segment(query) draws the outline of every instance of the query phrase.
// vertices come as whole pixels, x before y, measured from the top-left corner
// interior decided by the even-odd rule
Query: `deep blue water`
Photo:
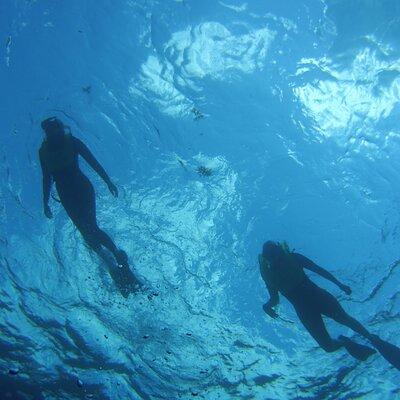
[[[261,309],[268,297],[257,266],[257,256],[265,239],[282,240],[328,269],[354,289],[351,296],[342,295],[332,284],[311,277],[338,297],[345,309],[382,337],[399,345],[400,224],[400,3],[396,0],[67,0],[1,0],[0,5],[1,58],[0,63],[0,157],[1,179],[0,194],[0,399],[345,399],[394,399],[400,396],[399,372],[378,355],[360,364],[343,351],[324,353],[302,327],[289,303],[282,298],[277,321],[268,318]],[[56,114],[89,146],[119,187],[120,197],[114,200],[101,180],[81,161],[81,165],[96,187],[99,224],[128,252],[136,273],[149,288],[125,298],[111,278],[107,263],[89,250],[59,204],[52,200],[53,220],[47,220],[42,214],[41,175],[37,152],[43,137],[39,122]],[[328,328],[333,336],[350,331],[328,321]],[[208,168],[210,175],[202,176],[200,167]]]

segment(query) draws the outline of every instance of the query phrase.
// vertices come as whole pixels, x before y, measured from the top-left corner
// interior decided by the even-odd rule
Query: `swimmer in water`
[[[281,243],[270,241],[263,244],[263,250],[259,257],[259,263],[261,275],[270,294],[270,299],[263,307],[266,314],[273,318],[279,317],[273,308],[279,303],[279,293],[286,297],[293,306],[299,319],[310,334],[325,352],[333,352],[343,347],[356,359],[364,361],[376,351],[370,347],[358,344],[349,338],[341,335],[336,340],[329,335],[322,318],[323,315],[351,329],[371,342],[380,353],[396,368],[400,370],[400,349],[372,334],[358,321],[346,313],[335,297],[325,290],[321,288],[309,279],[303,270],[308,270],[314,272],[338,286],[347,295],[351,295],[351,288],[337,280],[333,275],[306,257],[298,253],[291,252],[285,242]]]
[[[118,191],[103,168],[83,142],[65,131],[65,126],[58,118],[54,117],[42,121],[41,126],[45,133],[45,138],[39,150],[39,156],[42,170],[43,184],[43,201],[44,213],[47,218],[52,218],[52,213],[48,203],[52,182],[54,181],[61,203],[73,223],[80,232],[87,243],[94,250],[98,252],[102,246],[112,252],[119,266],[128,267],[128,256],[123,250],[117,248],[112,239],[98,226],[96,216],[95,192],[91,183],[79,168],[78,159],[80,155],[107,184],[109,190],[114,197],[118,197]]]

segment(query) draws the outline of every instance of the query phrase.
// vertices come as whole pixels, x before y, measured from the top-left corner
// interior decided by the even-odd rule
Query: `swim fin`
[[[372,355],[376,353],[376,352],[373,348],[363,345],[357,343],[353,341],[349,338],[341,335],[339,338],[340,342],[342,343],[349,354],[355,358],[361,361],[365,361]]]
[[[371,341],[376,348],[383,357],[391,364],[400,371],[400,348],[392,344],[381,339],[376,335],[373,335]]]

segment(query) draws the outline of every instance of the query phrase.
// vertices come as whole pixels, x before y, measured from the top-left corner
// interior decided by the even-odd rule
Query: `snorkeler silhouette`
[[[358,321],[346,313],[334,296],[318,286],[308,278],[303,269],[307,269],[314,272],[337,285],[347,295],[351,294],[351,288],[338,281],[333,275],[303,255],[290,251],[286,243],[267,241],[263,246],[263,252],[259,256],[260,272],[270,294],[270,299],[263,307],[264,311],[272,318],[279,317],[273,309],[279,302],[279,293],[286,297],[293,306],[301,322],[318,344],[327,352],[333,352],[343,347],[354,357],[363,361],[376,352],[372,348],[356,343],[347,337],[341,336],[337,339],[332,339],[326,329],[321,315],[329,317],[339,323],[348,327],[370,341],[382,355],[396,368],[400,370],[400,349],[372,334]]]
[[[82,157],[104,181],[107,185],[109,190],[114,197],[118,197],[118,191],[103,168],[83,142],[66,132],[64,124],[54,116],[45,120],[41,124],[46,136],[39,151],[40,160],[43,178],[43,199],[44,213],[47,218],[52,218],[52,213],[48,204],[52,182],[54,180],[60,200],[68,215],[87,243],[93,250],[99,251],[102,246],[112,252],[118,264],[125,267],[129,266],[127,255],[123,250],[118,249],[112,240],[97,224],[96,215],[95,193],[92,184],[79,168],[78,155]]]

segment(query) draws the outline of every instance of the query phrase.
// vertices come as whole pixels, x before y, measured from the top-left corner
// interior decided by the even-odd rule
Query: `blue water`
[[[280,319],[270,320],[261,310],[268,297],[257,266],[257,256],[265,239],[283,240],[335,274],[354,289],[350,297],[340,294],[336,287],[313,276],[314,280],[338,296],[344,308],[383,338],[399,345],[400,283],[399,251],[400,195],[400,3],[396,0],[117,0],[1,0],[0,7],[1,56],[0,65],[0,166],[1,170],[0,205],[0,399],[320,399],[393,399],[400,395],[399,373],[378,355],[360,364],[343,351],[324,353],[302,327],[289,303],[281,298]],[[120,197],[114,200],[104,184],[82,161],[81,166],[96,187],[99,222],[129,254],[135,272],[150,288],[124,298],[112,278],[104,261],[90,252],[58,203],[50,202],[55,218],[49,222],[42,214],[41,175],[37,152],[43,137],[40,120],[56,114],[89,146],[119,187]],[[350,331],[327,322],[332,336]],[[208,168],[211,174],[202,176],[200,167]]]

